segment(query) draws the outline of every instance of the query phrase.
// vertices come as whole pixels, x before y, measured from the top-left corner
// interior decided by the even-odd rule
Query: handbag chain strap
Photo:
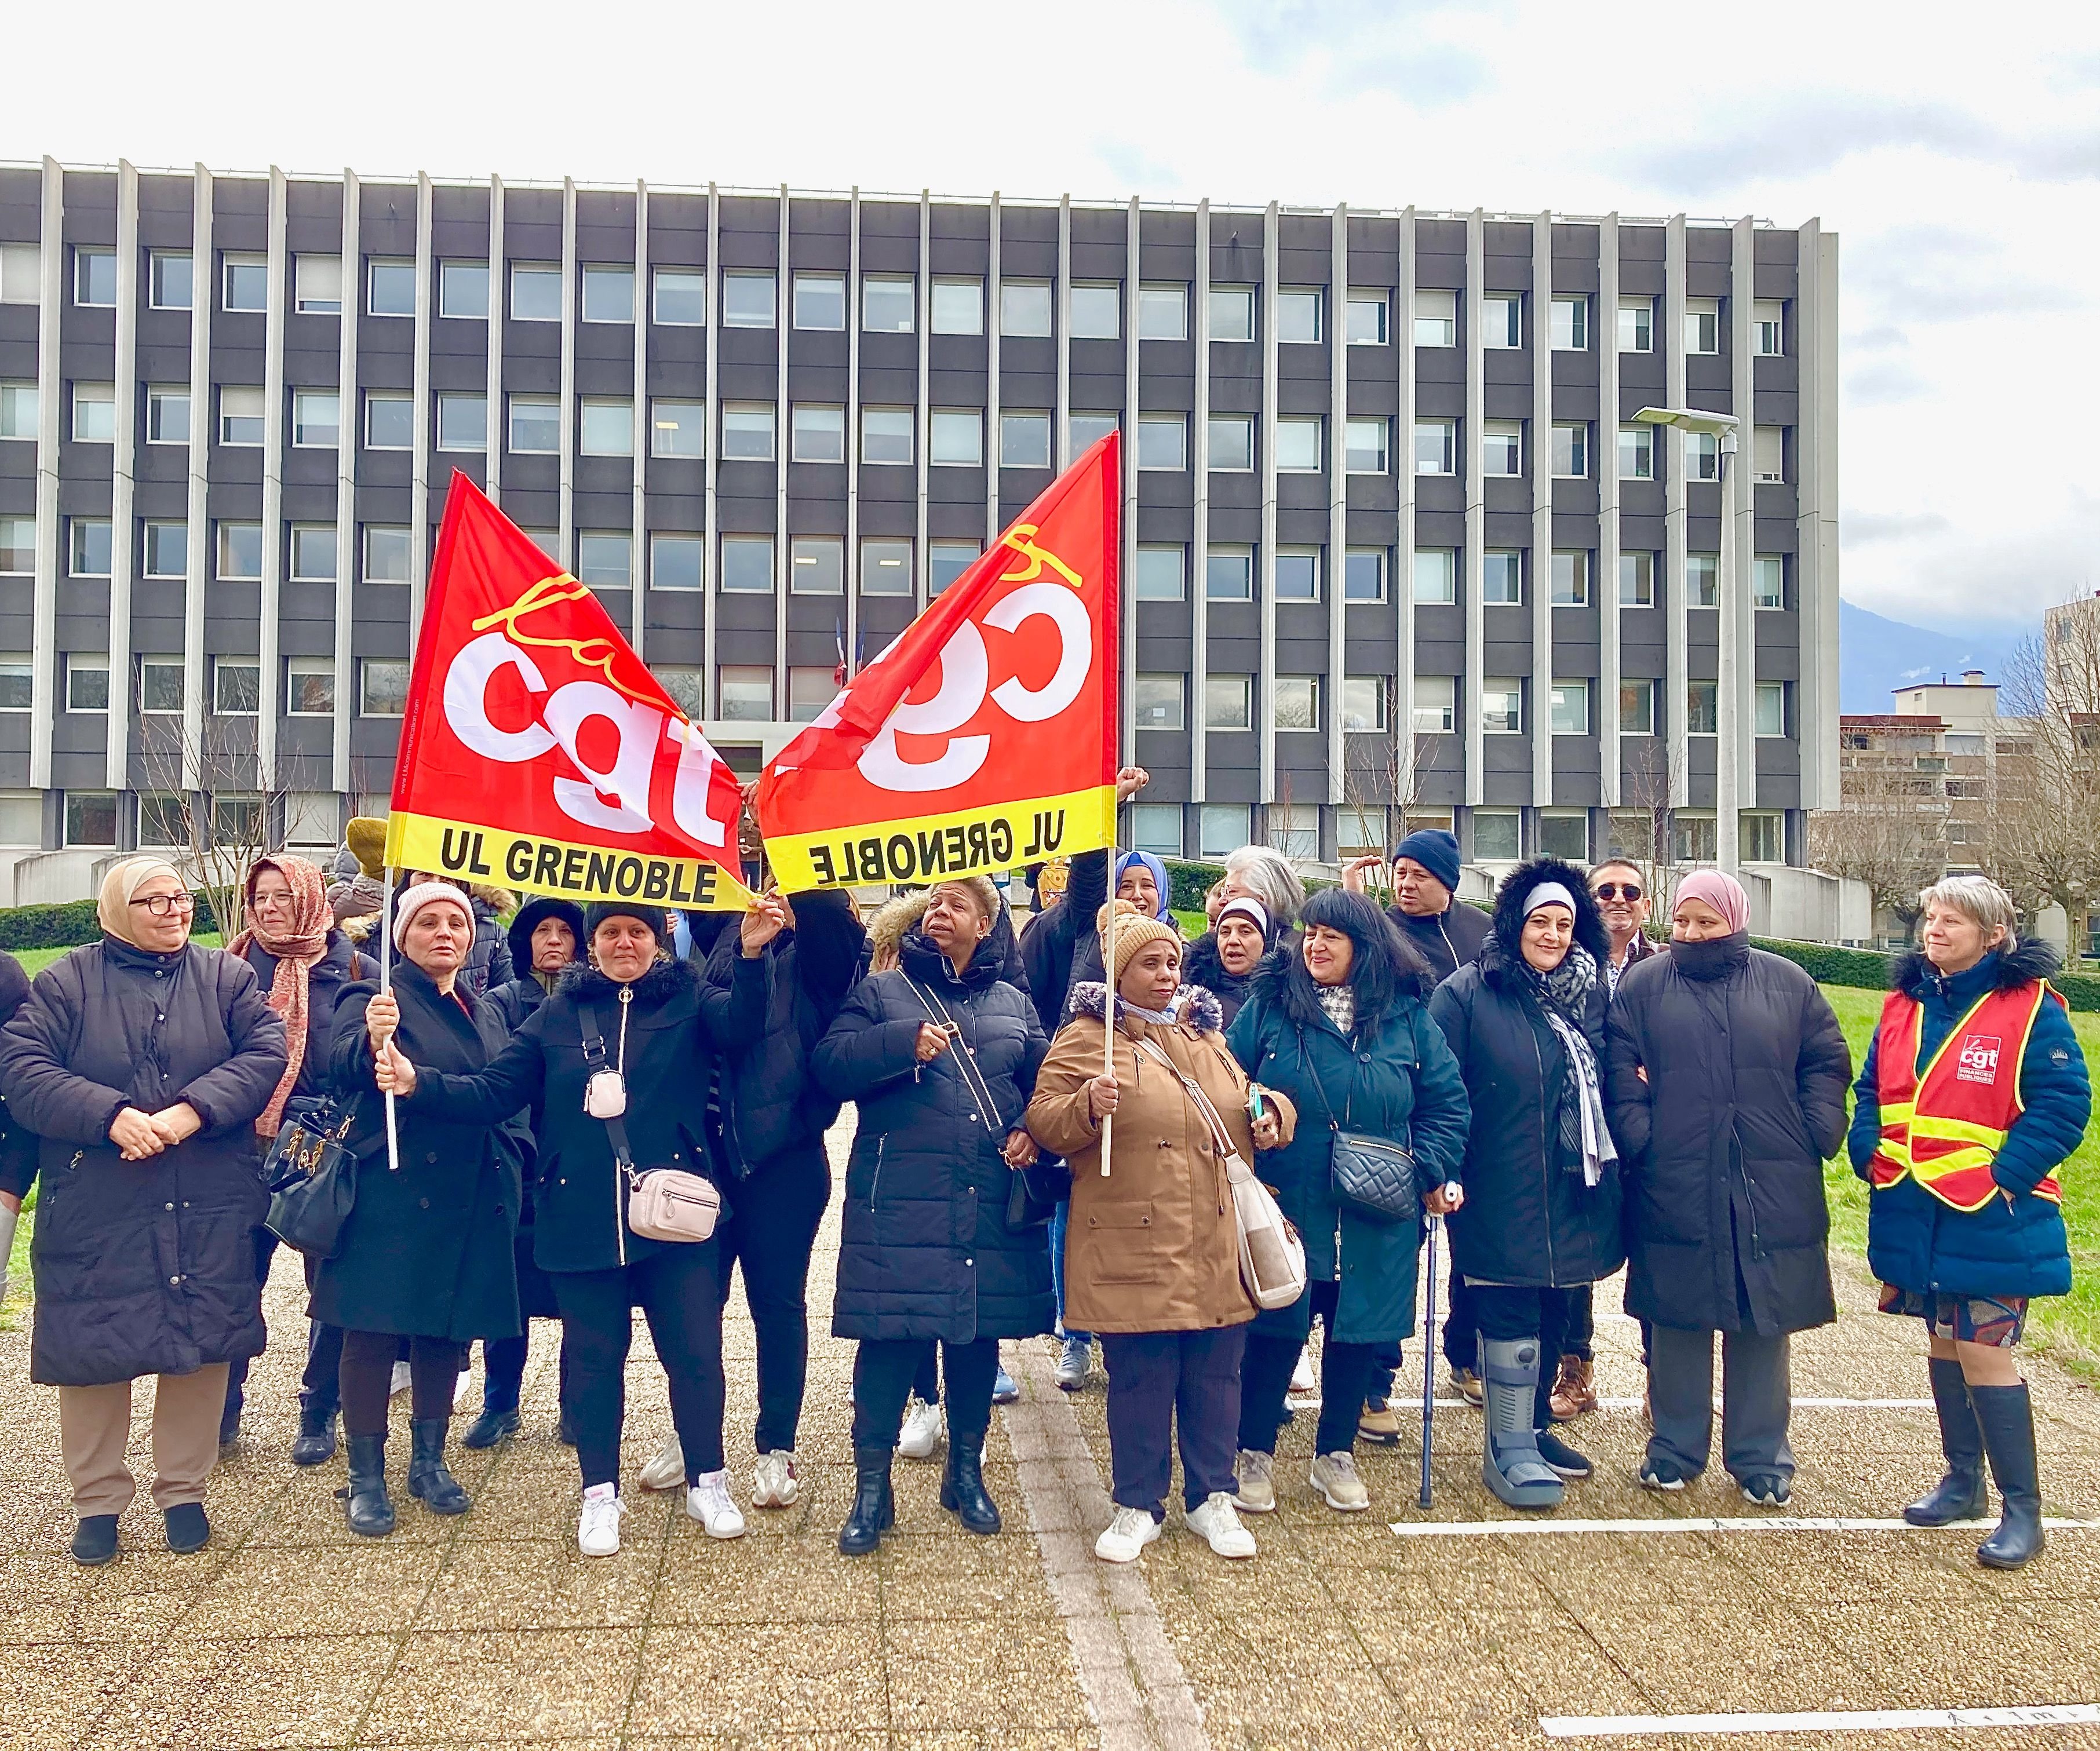
[[[946,1034],[962,1055],[957,1061],[958,1070],[973,1098],[978,1101],[982,1109],[979,1116],[994,1139],[1003,1137],[1007,1127],[973,1052],[941,999],[906,973],[906,980],[936,1025]]]

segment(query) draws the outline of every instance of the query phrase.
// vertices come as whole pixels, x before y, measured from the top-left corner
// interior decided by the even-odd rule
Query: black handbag
[[[271,1193],[265,1226],[286,1244],[315,1260],[333,1259],[340,1251],[343,1228],[356,1200],[357,1159],[346,1140],[357,1116],[358,1103],[355,1100],[339,1113],[333,1101],[324,1101],[307,1115],[285,1122],[265,1158],[263,1176]]]
[[[1389,1225],[1416,1218],[1421,1192],[1411,1149],[1383,1136],[1346,1129],[1336,1118],[1307,1052],[1302,1028],[1298,1034],[1300,1052],[1312,1087],[1318,1095],[1331,1131],[1330,1175],[1335,1200],[1344,1210],[1369,1222]],[[1351,1102],[1345,1100],[1344,1119],[1348,1116]]]

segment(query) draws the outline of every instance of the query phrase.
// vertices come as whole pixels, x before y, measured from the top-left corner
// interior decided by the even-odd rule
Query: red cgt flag
[[[772,868],[785,889],[907,880],[1007,869],[1057,854],[1097,849],[1113,841],[1116,766],[1119,435],[1111,433],[1092,445],[981,557],[766,766],[755,805]]]
[[[620,898],[696,910],[742,910],[751,898],[735,873],[741,789],[727,766],[648,671],[589,589],[557,568],[464,474],[454,473],[441,527],[397,760],[386,853],[390,867],[431,870],[580,900]]]

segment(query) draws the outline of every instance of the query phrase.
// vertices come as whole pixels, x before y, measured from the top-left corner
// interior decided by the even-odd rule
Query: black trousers
[[[519,1407],[523,1379],[529,1358],[531,1320],[524,1320],[525,1330],[515,1338],[483,1341],[484,1369],[483,1409],[514,1413]],[[569,1387],[567,1342],[562,1343],[558,1361],[559,1404],[566,1414]]]
[[[809,1344],[806,1291],[813,1245],[830,1196],[832,1179],[823,1144],[815,1142],[769,1158],[734,1190],[733,1215],[721,1233],[724,1254],[721,1292],[726,1303],[732,1265],[742,1266],[745,1296],[756,1335],[758,1402],[754,1444],[758,1453],[794,1450],[806,1387]]]
[[[1111,1452],[1114,1502],[1119,1506],[1141,1509],[1163,1520],[1176,1433],[1183,1466],[1185,1506],[1192,1511],[1215,1492],[1236,1492],[1235,1461],[1240,1411],[1241,1374],[1247,1327],[1236,1326],[1151,1334],[1099,1334],[1108,1374],[1106,1417]]]
[[[245,1356],[234,1359],[228,1364],[227,1387],[222,1416],[222,1428],[238,1422],[245,1405],[245,1389],[252,1358]],[[274,1255],[280,1243],[277,1237],[267,1228],[258,1226],[253,1232],[257,1283],[261,1286],[267,1284]]]
[[[1470,1302],[1480,1338],[1498,1341],[1537,1338],[1539,1341],[1539,1379],[1534,1402],[1534,1428],[1551,1427],[1551,1395],[1568,1327],[1572,1291],[1562,1289],[1474,1284],[1468,1286]]]
[[[930,1346],[922,1339],[865,1340],[860,1342],[854,1362],[853,1439],[855,1448],[895,1448],[907,1394]],[[942,1343],[940,1347],[951,1447],[973,1450],[981,1445],[989,1426],[993,1387],[999,1364],[998,1339],[987,1338],[960,1345]]]
[[[562,1318],[568,1411],[577,1436],[583,1486],[618,1482],[625,1405],[624,1374],[633,1335],[632,1308],[642,1308],[668,1380],[673,1425],[682,1444],[689,1484],[699,1475],[722,1469],[726,1387],[721,1356],[721,1248],[717,1239],[704,1243],[667,1243],[621,1268],[553,1274]]]
[[[403,1342],[408,1343],[412,1384],[412,1418],[417,1421],[449,1418],[464,1346],[455,1341],[423,1337],[404,1339],[397,1334],[346,1330],[342,1334],[340,1372],[340,1398],[346,1432],[353,1436],[384,1436],[387,1431],[392,1371]]]
[[[1565,1299],[1565,1318],[1560,1353],[1563,1356],[1573,1356],[1586,1362],[1594,1361],[1594,1286],[1586,1286],[1560,1291]]]
[[[1478,1373],[1477,1343],[1479,1325],[1471,1298],[1476,1292],[1457,1270],[1451,1269],[1448,1279],[1448,1310],[1441,1337],[1442,1351],[1449,1368]]]
[[[1322,1402],[1316,1435],[1316,1453],[1353,1451],[1362,1405],[1379,1372],[1380,1345],[1340,1343],[1331,1336],[1339,1284],[1315,1281],[1309,1286],[1312,1316],[1326,1325],[1328,1334],[1321,1355],[1320,1380]],[[1265,1337],[1250,1331],[1243,1364],[1238,1445],[1244,1450],[1273,1453],[1282,1422],[1290,1379],[1301,1347],[1295,1340]]]

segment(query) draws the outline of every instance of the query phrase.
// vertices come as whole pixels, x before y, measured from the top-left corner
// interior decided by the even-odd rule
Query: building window
[[[792,277],[793,326],[801,330],[843,331],[846,320],[846,290],[845,277],[837,274],[796,273]]]
[[[334,389],[295,389],[293,399],[293,442],[295,448],[338,448],[340,432],[340,397]]]
[[[1457,677],[1442,675],[1418,675],[1414,677],[1414,700],[1412,712],[1412,730],[1414,734],[1451,733],[1455,730]]]
[[[1644,424],[1620,426],[1618,433],[1618,478],[1622,481],[1651,481],[1654,479],[1654,428]]]
[[[0,712],[29,712],[33,701],[33,660],[30,653],[11,653],[0,655]],[[0,801],[0,819],[3,819],[14,804],[15,797],[8,796]],[[2,842],[11,844],[24,842],[12,836]]]
[[[1712,813],[1675,810],[1671,816],[1674,827],[1674,861],[1679,863],[1714,862],[1717,858],[1717,823]]]
[[[187,386],[152,386],[148,390],[147,442],[185,446],[190,440],[190,395]],[[33,430],[18,434],[8,429],[7,395],[11,386],[0,386],[0,436],[33,435]],[[33,387],[27,398],[33,421]]]
[[[1350,602],[1381,602],[1386,599],[1388,550],[1382,548],[1349,548],[1345,554],[1344,599]]]
[[[1121,338],[1121,288],[1113,284],[1074,284],[1070,288],[1069,329],[1072,338],[1114,341]]]
[[[933,282],[930,321],[933,333],[974,336],[983,333],[983,286],[980,279],[937,279]]]
[[[1683,434],[1683,452],[1686,477],[1688,481],[1712,483],[1720,480],[1721,468],[1719,439],[1714,433],[1690,432]]]
[[[1652,298],[1621,298],[1617,315],[1617,350],[1622,354],[1645,354],[1652,351],[1654,302]]]
[[[1275,559],[1274,598],[1279,601],[1317,602],[1320,598],[1321,551],[1319,548],[1278,548]]]
[[[263,442],[265,425],[263,390],[259,386],[222,385],[219,389],[219,443],[224,447],[260,447]]]
[[[0,382],[0,439],[34,440],[37,436],[38,391],[35,382]],[[187,412],[187,393],[184,390],[185,430]]]
[[[630,324],[633,321],[634,269],[629,264],[583,264],[581,320],[590,323]]]
[[[1382,475],[1388,472],[1390,421],[1383,417],[1348,418],[1345,426],[1345,465],[1348,474]]]
[[[1718,682],[1711,680],[1693,680],[1688,682],[1686,733],[1696,735],[1710,735],[1718,734]]]
[[[1283,417],[1275,419],[1273,430],[1275,465],[1280,472],[1319,473],[1323,469],[1322,439],[1323,421],[1318,417]]]
[[[765,536],[724,536],[721,545],[720,589],[723,593],[771,593],[775,583],[772,537]]]
[[[1346,342],[1349,345],[1384,345],[1389,342],[1389,299],[1385,293],[1352,290],[1348,298]]]
[[[1520,858],[1520,816],[1513,810],[1476,810],[1471,813],[1473,858],[1478,861],[1513,861]]]
[[[911,430],[916,417],[909,408],[863,408],[861,411],[861,462],[911,465]]]
[[[258,795],[220,792],[210,797],[209,828],[212,840],[219,844],[254,843],[261,829],[264,800]]]
[[[1320,855],[1320,810],[1317,805],[1270,803],[1265,809],[1266,836],[1270,845],[1286,858],[1310,860]]]
[[[193,307],[193,261],[190,252],[154,251],[149,258],[148,292],[150,307],[156,309],[188,311]]]
[[[1785,606],[1786,558],[1782,554],[1767,554],[1754,555],[1752,575],[1752,601],[1754,609],[1780,610]]]
[[[69,518],[69,572],[72,576],[106,578],[112,574],[112,531],[110,519],[77,517]]]
[[[1320,677],[1312,676],[1277,676],[1273,683],[1273,726],[1278,730],[1317,730],[1320,727]]]
[[[1323,340],[1323,293],[1317,289],[1282,290],[1277,293],[1274,319],[1276,339],[1281,343],[1317,343]]]
[[[1590,681],[1586,679],[1555,679],[1551,686],[1550,730],[1552,734],[1586,735],[1590,730]]]
[[[149,521],[144,526],[143,546],[143,576],[148,578],[180,579],[186,576],[188,549],[186,522]]]
[[[1482,721],[1485,730],[1490,734],[1515,734],[1523,731],[1523,682],[1520,677],[1489,677],[1482,682]]]
[[[259,581],[262,575],[263,540],[261,523],[223,521],[217,525],[217,576],[223,581]]]
[[[226,254],[222,256],[222,308],[229,312],[262,313],[267,311],[269,280],[267,259],[265,255]],[[412,276],[409,285],[412,296]]]
[[[335,708],[336,678],[334,661],[330,658],[293,658],[287,661],[286,712],[293,716],[333,717]]]
[[[1208,447],[1208,465],[1212,471],[1249,471],[1255,466],[1254,417],[1245,415],[1211,416],[1207,422]]]
[[[654,457],[666,459],[700,459],[704,456],[705,404],[701,401],[657,399],[651,403],[651,453]]]
[[[1523,602],[1523,551],[1520,549],[1488,549],[1483,552],[1482,599],[1485,604],[1515,606]]]
[[[1551,345],[1554,351],[1586,351],[1589,347],[1589,299],[1586,295],[1556,296],[1551,302]]]
[[[401,717],[404,711],[409,680],[409,664],[406,660],[366,659],[360,664],[360,715],[366,717],[384,718]]]
[[[1656,733],[1657,681],[1642,678],[1621,681],[1619,690],[1619,727],[1621,734],[1647,735]]]
[[[486,320],[489,312],[489,264],[484,261],[450,260],[439,263],[439,314],[442,318]]]
[[[68,791],[64,792],[64,844],[68,848],[99,849],[114,848],[117,836],[118,798],[113,792]]]
[[[704,539],[699,534],[660,531],[648,536],[649,584],[657,590],[698,591],[704,586]]]
[[[633,540],[629,531],[579,531],[576,539],[576,576],[578,581],[593,588],[629,589],[632,585]]]
[[[657,267],[652,271],[653,318],[658,324],[703,326],[706,321],[706,275],[700,268]]]
[[[863,595],[908,597],[913,593],[912,545],[907,539],[870,538],[861,540],[859,568],[860,589]]]
[[[1211,601],[1251,601],[1253,595],[1253,549],[1249,546],[1211,546],[1206,559],[1206,598]]]
[[[1198,856],[1220,859],[1249,843],[1250,810],[1246,805],[1207,803],[1198,807]]]
[[[1590,855],[1590,823],[1586,810],[1542,810],[1538,818],[1538,849],[1541,855],[1562,858],[1578,863],[1586,862]]]
[[[1457,550],[1441,548],[1417,549],[1413,558],[1412,598],[1417,604],[1453,603],[1455,600]]]
[[[35,518],[28,516],[0,516],[0,576],[28,576],[34,573],[36,563]]]
[[[1414,343],[1418,347],[1454,347],[1457,342],[1457,293],[1454,289],[1423,289],[1416,290],[1414,322]]]
[[[718,672],[719,713],[721,720],[736,721],[768,721],[774,716],[774,670],[767,667],[721,665]]]
[[[814,721],[827,707],[840,691],[834,668],[827,666],[791,667],[788,671],[788,721],[805,723]]]
[[[142,714],[167,715],[179,714],[184,709],[185,665],[180,656],[143,656],[139,662],[137,697],[138,707]]]
[[[442,392],[437,397],[437,448],[442,451],[485,452],[488,443],[487,398],[483,393]]]
[[[1140,339],[1180,342],[1188,339],[1188,288],[1181,284],[1140,284],[1139,293],[1138,330]]]
[[[1483,346],[1490,350],[1520,349],[1524,346],[1523,313],[1524,299],[1521,293],[1488,294],[1482,298]]]
[[[513,320],[558,322],[562,318],[562,277],[559,267],[546,265],[513,263],[510,269],[510,315]]]
[[[1589,425],[1586,422],[1557,422],[1552,428],[1552,468],[1555,479],[1586,479],[1589,475]]]
[[[862,329],[867,333],[911,333],[915,329],[915,289],[914,281],[907,276],[862,276]]]
[[[366,448],[375,450],[405,451],[412,448],[414,439],[414,413],[412,396],[404,394],[368,391],[365,395],[364,442]],[[521,398],[513,397],[513,450],[518,448],[515,437],[516,405]]]
[[[412,318],[416,313],[417,289],[415,265],[412,261],[373,259],[368,265],[367,313],[377,316]],[[228,308],[235,307],[229,300]]]
[[[1551,555],[1551,604],[1555,606],[1586,606],[1590,600],[1590,555],[1587,550],[1555,549]]]
[[[1171,803],[1133,803],[1127,810],[1127,828],[1131,848],[1163,857],[1180,858],[1183,849],[1181,805]]]
[[[1747,862],[1783,863],[1785,860],[1783,814],[1776,811],[1745,811],[1739,813],[1739,831],[1741,858]]]
[[[845,409],[840,407],[796,403],[791,409],[791,460],[799,463],[842,463],[845,460]]]
[[[1052,333],[1052,303],[1051,287],[1047,282],[1004,281],[1000,288],[999,331],[1002,336],[1020,337],[1049,337]]]
[[[723,326],[752,329],[770,329],[775,326],[776,277],[771,271],[729,271],[723,275]]]
[[[1137,421],[1137,465],[1140,470],[1152,471],[1185,471],[1187,467],[1187,421],[1182,415],[1143,416]]]
[[[698,721],[704,715],[704,671],[695,665],[651,664],[651,671],[668,695],[688,721]]]
[[[633,456],[634,442],[634,417],[633,400],[624,398],[586,398],[580,407],[580,452],[582,455],[621,457]]]
[[[1693,553],[1687,555],[1687,603],[1691,607],[1715,608],[1719,604],[1719,554]]]
[[[412,559],[409,529],[400,526],[367,525],[364,531],[364,578],[368,583],[409,584]]]
[[[1722,322],[1720,301],[1714,299],[1687,299],[1684,319],[1684,349],[1688,355],[1718,355],[1721,350]]]
[[[1384,677],[1345,677],[1343,685],[1342,705],[1344,731],[1364,733],[1382,732],[1387,728],[1388,683]]]
[[[214,660],[214,714],[221,717],[254,717],[260,712],[259,666],[250,659],[223,658]]]
[[[982,555],[982,549],[973,541],[933,540],[929,545],[929,596],[938,596],[963,576]]]
[[[1185,677],[1180,674],[1140,673],[1136,676],[1133,703],[1133,721],[1137,729],[1179,731],[1185,728]]]
[[[930,412],[929,461],[933,465],[981,467],[983,464],[983,416],[978,410],[934,409]]]
[[[1651,606],[1654,602],[1654,583],[1657,555],[1650,551],[1621,552],[1618,561],[1618,604],[1621,606]]]
[[[843,541],[834,536],[801,536],[791,540],[790,592],[801,594],[838,595],[843,593]]]
[[[1185,594],[1186,549],[1180,545],[1143,544],[1137,547],[1134,594],[1137,600],[1181,601]]]
[[[1000,419],[1000,462],[1002,466],[1048,469],[1051,465],[1050,443],[1050,417],[1047,412],[1003,413]]]
[[[109,707],[109,679],[108,659],[105,654],[67,654],[64,659],[67,710],[71,712],[106,712]]]
[[[1214,730],[1244,730],[1251,728],[1252,682],[1251,675],[1211,673],[1205,677],[1205,728]]]
[[[291,531],[290,581],[331,583],[336,580],[337,530],[334,524],[295,524]]]
[[[1785,470],[1785,427],[1774,425],[1757,425],[1753,430],[1753,470],[1755,484],[1784,484],[1786,478]]]
[[[722,412],[721,457],[726,461],[773,461],[774,456],[774,409],[771,404],[726,404]],[[831,460],[842,460],[842,410],[827,410],[839,415],[840,452]]]
[[[1753,351],[1758,356],[1782,356],[1784,353],[1784,300],[1759,300],[1754,301],[1753,318]]]
[[[342,261],[339,255],[299,254],[294,257],[294,306],[298,313],[340,315],[342,308]]]
[[[114,385],[108,383],[75,382],[72,386],[71,417],[71,436],[73,442],[112,443],[115,435],[115,412]]]
[[[1485,421],[1482,438],[1482,468],[1484,475],[1491,478],[1517,478],[1523,474],[1523,421]]]
[[[1415,474],[1449,476],[1455,473],[1457,444],[1457,421],[1445,419],[1416,420],[1413,430]]]
[[[512,394],[509,404],[509,448],[513,454],[557,454],[560,449],[561,428],[560,404],[555,397]]]
[[[1255,291],[1251,286],[1213,286],[1209,290],[1207,302],[1209,337],[1213,342],[1251,342],[1255,337]]]
[[[1073,412],[1067,415],[1068,452],[1074,456],[1081,454],[1094,443],[1120,428],[1120,416],[1115,412]]]
[[[1780,681],[1759,681],[1754,685],[1754,734],[1759,737],[1780,738],[1787,735],[1787,683]]]

